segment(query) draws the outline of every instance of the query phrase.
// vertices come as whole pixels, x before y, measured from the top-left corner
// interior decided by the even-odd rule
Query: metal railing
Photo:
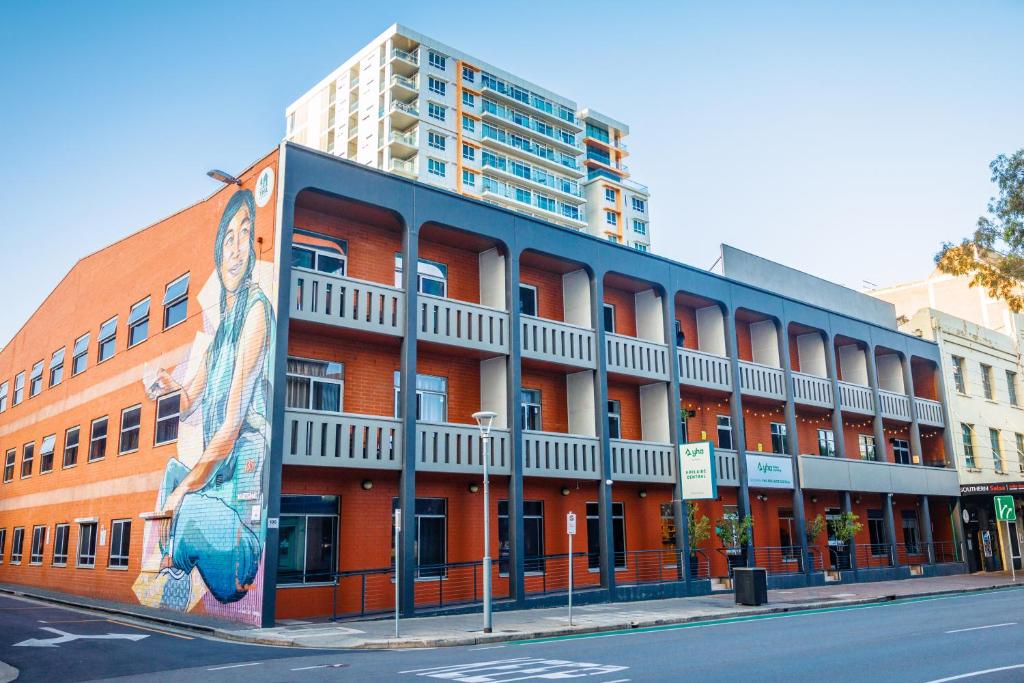
[[[918,544],[925,549],[924,550],[931,563],[936,564],[954,563],[963,561],[960,544],[952,542],[934,542]]]
[[[437,608],[454,605],[482,602],[483,576],[482,560],[466,561],[431,565],[418,565],[416,572],[415,597],[414,602],[417,608]],[[509,597],[509,587],[507,577],[500,576],[499,563],[493,563],[491,573],[492,597],[498,599]]]
[[[575,590],[600,587],[600,575],[590,568],[599,564],[599,555],[582,551],[573,553],[571,557],[568,553],[546,555],[538,557],[524,557],[524,585],[525,593],[531,595],[541,595],[566,593],[568,589],[569,564],[573,566],[573,586]],[[507,556],[498,559],[502,575],[507,574],[507,566],[508,560]]]
[[[739,567],[746,566],[746,553],[741,549],[721,547],[714,549],[718,556],[724,558],[727,571],[725,575],[718,574],[718,577],[727,577],[731,578],[735,567]]]
[[[858,544],[856,547],[856,563],[858,569],[865,569],[884,568],[892,566],[892,546],[886,543],[880,544],[872,544]]]
[[[847,545],[828,545],[827,552],[829,563],[827,569],[833,571],[847,571],[853,569],[853,557]]]
[[[655,550],[632,550],[617,554],[620,558],[625,557],[625,567],[618,567],[616,571],[616,584],[621,585],[633,585],[678,582],[686,580],[682,561],[689,561],[682,551],[671,549],[657,549]]]
[[[344,620],[385,613],[393,610],[395,594],[394,585],[394,571],[393,567],[336,572],[330,576],[333,583],[332,596],[332,621]]]
[[[806,572],[819,572],[824,570],[822,555],[819,548],[812,546],[808,547],[805,557],[800,546],[759,546],[754,548],[754,566],[765,568],[769,574],[794,574]]]

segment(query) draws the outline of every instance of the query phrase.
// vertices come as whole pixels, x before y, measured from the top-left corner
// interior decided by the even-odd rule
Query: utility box
[[[733,578],[736,604],[759,606],[767,603],[767,570],[763,568],[737,567],[733,569]]]

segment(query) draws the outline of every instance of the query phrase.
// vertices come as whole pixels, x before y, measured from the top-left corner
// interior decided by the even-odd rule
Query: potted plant
[[[824,516],[820,514],[805,523],[805,533],[808,546],[807,561],[808,565],[813,572],[814,565],[814,557],[812,549],[817,547],[817,541],[826,527],[826,522]]]
[[[725,547],[727,556],[730,576],[734,567],[743,565],[746,546],[752,540],[752,518],[748,515],[741,518],[735,513],[726,513],[717,523],[715,531]]]
[[[699,559],[696,551],[711,537],[711,520],[705,515],[698,515],[699,511],[697,504],[693,502],[688,502],[688,524],[690,555],[689,559],[690,565],[690,575],[695,578],[699,572]]]
[[[859,516],[851,512],[845,512],[829,520],[828,525],[831,537],[829,543],[836,555],[837,563],[837,569],[850,569],[850,548],[849,543],[863,528],[859,520]]]

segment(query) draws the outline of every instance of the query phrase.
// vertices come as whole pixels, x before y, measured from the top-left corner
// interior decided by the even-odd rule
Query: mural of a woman
[[[160,607],[182,610],[191,608],[193,569],[197,570],[206,588],[219,603],[233,603],[243,598],[254,582],[263,560],[264,519],[252,509],[262,498],[262,471],[268,448],[269,367],[275,321],[272,306],[253,275],[257,260],[254,245],[255,206],[252,193],[241,189],[229,199],[217,229],[214,257],[216,275],[220,285],[219,316],[215,318],[216,330],[208,330],[213,338],[191,376],[178,381],[163,369],[147,382],[147,392],[152,399],[179,390],[181,423],[201,417],[202,454],[181,452],[188,446],[180,442],[177,457],[168,460],[157,502],[157,510],[165,519],[159,539],[159,590],[147,596]]]

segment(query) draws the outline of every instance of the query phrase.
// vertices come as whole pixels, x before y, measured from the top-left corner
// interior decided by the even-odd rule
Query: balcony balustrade
[[[872,393],[869,387],[842,381],[839,381],[840,399],[840,408],[845,411],[869,415],[873,415],[875,411]]]
[[[509,350],[509,317],[508,312],[476,304],[422,294],[419,297],[417,320],[419,339],[426,341],[431,341],[499,354],[507,354]]]
[[[677,348],[677,360],[679,368],[680,383],[691,386],[724,391],[730,391],[732,386],[729,359],[725,357],[700,351],[682,348]]]
[[[626,336],[609,333],[605,334],[607,355],[606,362],[608,371],[650,379],[664,381],[669,380],[668,349],[666,345]]]
[[[417,456],[415,465],[417,470],[453,473],[483,473],[483,454],[480,434],[477,425],[421,422],[417,423],[416,432]],[[492,429],[489,472],[496,475],[509,475],[512,455],[511,443],[508,430]]]
[[[891,493],[916,495],[959,496],[959,483],[956,470],[952,468],[917,465],[904,465],[885,462],[811,455],[799,455],[801,485],[805,489]]]
[[[922,398],[914,398],[914,407],[919,424],[943,428],[945,425],[944,414],[942,404],[936,401]]]
[[[594,330],[552,320],[523,315],[520,319],[521,323],[521,352],[524,357],[591,369],[596,368],[596,335]]]
[[[798,403],[823,408],[834,408],[834,399],[832,385],[829,379],[804,373],[792,372],[794,400]]]
[[[737,453],[735,450],[714,448],[717,480],[719,485],[730,486],[738,486],[739,482],[737,458]]]
[[[610,442],[612,469],[612,480],[619,481],[674,483],[676,457],[673,445],[662,443],[613,439]]]
[[[879,390],[879,414],[884,418],[899,420],[908,422],[911,420],[910,403],[909,397],[903,394],[884,390]]]
[[[285,413],[285,445],[283,463],[287,465],[342,467],[394,470],[400,469],[402,462],[402,425],[399,419],[341,413],[324,413],[312,411],[289,409]]]
[[[293,269],[291,275],[292,298],[290,315],[294,319],[396,336],[404,336],[404,297],[402,291],[396,288],[346,277],[330,275],[302,269]]]
[[[740,383],[743,394],[765,398],[781,400],[785,400],[785,389],[784,374],[781,369],[747,361],[740,361],[739,367],[740,373]]]
[[[597,438],[570,434],[533,431],[524,431],[522,437],[523,474],[529,476],[587,479],[595,480],[601,477],[601,464],[599,442]]]

